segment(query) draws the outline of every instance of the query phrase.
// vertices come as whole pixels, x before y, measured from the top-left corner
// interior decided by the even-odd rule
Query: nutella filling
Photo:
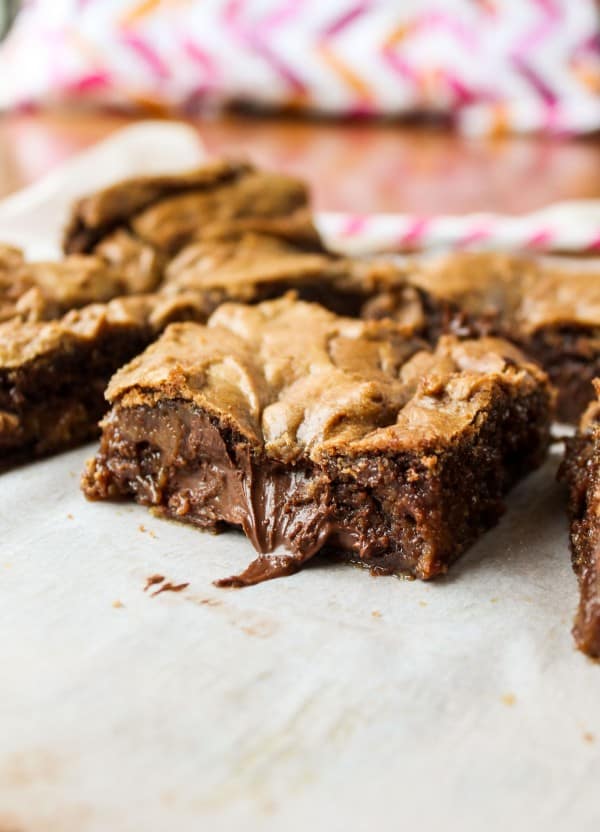
[[[208,416],[183,404],[175,407],[161,406],[157,409],[137,408],[120,411],[117,418],[108,417],[104,426],[111,431],[111,444],[127,451],[125,456],[113,456],[107,462],[113,479],[135,494],[137,501],[155,506],[159,512],[173,518],[216,530],[224,523],[241,528],[260,554],[242,573],[216,582],[220,586],[242,586],[293,573],[325,546],[330,538],[344,536],[349,543],[353,536],[341,528],[331,503],[329,483],[325,476],[301,466],[293,467],[263,458],[256,459],[247,443],[231,438],[227,441]]]

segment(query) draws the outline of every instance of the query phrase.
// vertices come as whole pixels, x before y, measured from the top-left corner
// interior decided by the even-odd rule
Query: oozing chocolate
[[[110,483],[108,490],[101,477],[91,480],[86,492],[88,496],[101,497],[132,494],[141,503],[155,506],[163,515],[217,531],[228,525],[240,527],[260,554],[270,555],[282,546],[292,554],[258,558],[242,575],[223,582],[239,585],[252,583],[294,571],[307,559],[320,550],[336,526],[331,509],[327,504],[328,489],[325,476],[305,466],[289,467],[264,458],[256,458],[247,442],[238,437],[223,435],[208,415],[183,402],[160,403],[156,408],[142,407],[108,415],[104,423],[105,436],[111,444],[120,448],[121,456],[109,459]]]

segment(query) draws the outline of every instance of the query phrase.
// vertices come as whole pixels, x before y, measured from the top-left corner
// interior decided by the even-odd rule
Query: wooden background
[[[563,198],[600,197],[600,138],[570,139],[522,137],[488,138],[469,138],[435,128],[401,126],[397,124],[348,124],[224,115],[195,122],[211,154],[247,155],[258,163],[301,175],[312,185],[316,209],[358,212],[401,211],[423,214],[487,210],[515,213],[528,211]],[[120,115],[65,113],[48,115],[13,114],[0,117],[0,198],[37,179],[56,164],[134,120]]]

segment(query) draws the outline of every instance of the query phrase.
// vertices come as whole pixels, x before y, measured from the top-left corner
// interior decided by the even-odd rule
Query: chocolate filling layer
[[[328,484],[325,477],[302,466],[285,466],[264,458],[257,460],[246,442],[220,431],[207,415],[183,403],[150,409],[143,407],[110,414],[105,421],[104,436],[110,435],[111,455],[106,460],[105,478],[99,468],[85,490],[89,496],[105,497],[107,487],[113,495],[133,494],[138,502],[156,507],[161,514],[218,532],[225,525],[236,526],[243,530],[261,556],[241,575],[222,581],[223,585],[253,584],[269,578],[291,573],[323,547],[336,526],[329,499]],[[283,546],[290,554],[270,555]]]

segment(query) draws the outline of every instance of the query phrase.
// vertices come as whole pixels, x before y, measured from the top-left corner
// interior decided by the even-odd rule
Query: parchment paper
[[[86,503],[78,489],[79,474],[94,445],[10,472],[0,477],[0,832],[131,832],[161,830],[466,830],[600,830],[600,668],[574,651],[569,631],[578,593],[569,562],[562,489],[554,483],[557,456],[512,493],[501,525],[481,539],[444,580],[426,584],[370,576],[356,567],[319,563],[297,575],[240,591],[215,590],[211,580],[237,571],[253,557],[250,546],[239,533],[214,536],[156,519],[140,506]],[[146,124],[125,131],[0,208],[0,238],[26,243],[33,254],[55,252],[65,204],[76,194],[133,171],[192,165],[202,153],[193,133],[180,126]],[[144,594],[145,580],[155,572],[190,587],[179,593]]]

